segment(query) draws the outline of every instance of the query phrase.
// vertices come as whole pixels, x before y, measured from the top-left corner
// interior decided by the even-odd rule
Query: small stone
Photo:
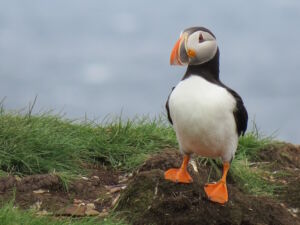
[[[298,213],[299,212],[299,208],[293,208],[291,209],[293,213]]]
[[[98,198],[93,201],[95,202],[103,201],[103,198]]]
[[[95,204],[93,203],[90,203],[86,204],[87,209],[95,209]]]
[[[83,202],[82,200],[78,199],[74,199],[73,202],[75,204],[79,204]]]
[[[36,212],[36,214],[40,216],[51,215],[51,213],[45,210],[40,211]]]
[[[93,209],[86,208],[88,209],[85,211],[85,215],[90,216],[96,216],[100,214],[97,210]]]
[[[128,178],[125,177],[125,178],[120,179],[119,182],[120,183],[124,183],[128,181]]]
[[[290,208],[287,210],[293,214],[297,214],[299,211],[299,209],[297,208]]]
[[[287,181],[285,180],[281,180],[279,181],[283,184],[287,184]]]
[[[101,179],[97,176],[96,176],[91,177],[98,180]]]
[[[22,179],[21,177],[20,179],[20,177],[16,175],[15,177],[16,181],[20,182]]]
[[[66,208],[62,214],[62,215],[71,216],[83,216],[85,215],[86,207],[84,206],[71,206],[67,208]]]
[[[82,176],[84,177],[80,177],[84,180],[89,180],[89,178]]]
[[[35,202],[32,206],[30,206],[31,209],[36,210],[40,210],[42,203],[41,201],[39,201]]]
[[[110,214],[107,212],[101,212],[100,214],[99,212],[99,217],[102,218],[108,216]]]
[[[38,194],[49,193],[49,190],[41,189],[37,189],[39,190],[34,190],[33,192],[34,194]]]
[[[284,203],[280,203],[281,206],[286,208],[285,204]]]
[[[194,172],[199,173],[198,170],[196,162],[192,159],[190,162],[190,164],[191,164],[194,171]]]
[[[111,206],[114,207],[118,201],[120,197],[120,194],[118,194],[114,199],[112,202]]]
[[[120,187],[114,187],[112,188],[108,191],[112,194],[118,192],[119,192],[123,189]]]
[[[157,184],[154,191],[154,196],[157,196],[158,190],[158,184]]]

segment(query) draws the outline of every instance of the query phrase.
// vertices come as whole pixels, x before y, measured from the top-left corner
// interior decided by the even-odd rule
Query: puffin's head
[[[181,34],[172,51],[170,58],[170,65],[199,65],[207,62],[214,58],[217,52],[218,48],[215,36],[211,31],[203,27],[192,27],[184,30]]]

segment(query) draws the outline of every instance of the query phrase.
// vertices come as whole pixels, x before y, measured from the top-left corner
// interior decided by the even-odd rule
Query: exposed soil
[[[48,174],[42,175],[34,175],[21,178],[14,176],[0,178],[0,203],[12,199],[15,191],[15,204],[23,209],[34,208],[40,214],[51,214],[55,216],[96,216],[105,217],[111,209],[115,207],[115,212],[122,217],[126,217],[130,224],[171,224],[186,225],[190,224],[221,225],[300,225],[300,147],[288,144],[269,146],[258,153],[256,161],[251,163],[251,168],[264,171],[263,175],[266,180],[279,186],[276,195],[272,198],[265,196],[252,196],[242,191],[229,173],[228,181],[229,201],[226,205],[221,205],[208,201],[203,189],[205,182],[219,180],[220,174],[206,165],[201,164],[196,160],[188,169],[194,180],[193,184],[178,184],[167,181],[163,178],[164,171],[172,167],[179,167],[183,156],[175,149],[168,149],[148,159],[133,175],[103,167],[90,169],[89,175],[85,177],[80,177],[69,184],[66,190],[61,179],[57,176]]]
[[[258,152],[257,158],[261,161],[271,162],[274,169],[278,169],[283,168],[285,169],[290,168],[300,168],[300,146],[294,145],[287,143],[279,143],[275,145],[270,145]]]
[[[49,174],[28,176],[23,178],[12,176],[0,178],[0,199],[7,201],[13,199],[13,194],[15,191],[15,204],[24,209],[33,208],[40,211],[57,215],[61,215],[84,216],[92,210],[92,214],[96,215],[101,212],[106,214],[118,197],[121,190],[126,185],[121,182],[127,180],[126,175],[119,172],[102,167],[100,168],[91,170],[89,176],[77,179],[69,184],[67,191],[64,186],[62,180],[56,175]]]
[[[181,160],[181,155],[176,151],[168,150],[149,159],[139,170],[123,193],[116,210],[122,213],[132,224],[194,224],[205,225],[209,224],[216,225],[260,225],[264,224],[273,225],[286,225],[291,224],[295,225],[300,224],[300,221],[296,211],[292,211],[288,202],[292,197],[296,202],[296,208],[300,202],[294,198],[299,196],[300,191],[290,193],[289,191],[281,192],[278,199],[271,199],[270,197],[254,196],[244,193],[239,189],[232,179],[228,179],[229,201],[226,205],[221,205],[208,201],[203,189],[204,185],[208,180],[209,168],[203,166],[197,165],[197,173],[191,165],[189,169],[194,181],[192,184],[177,184],[164,180],[163,175],[164,171],[171,167],[179,167]],[[273,158],[274,152],[283,151],[285,156],[291,152],[297,156],[298,152],[287,148],[283,148],[279,149],[275,148],[267,153],[262,153],[261,159],[265,161],[268,159],[273,163],[275,159],[267,156],[270,154]],[[281,163],[281,170],[290,165],[291,160],[288,164]],[[297,168],[297,163],[292,156],[293,169]],[[294,187],[293,184],[287,183],[285,188]],[[213,179],[217,178],[218,174],[212,174]],[[282,159],[279,154],[279,159],[283,162],[289,162]],[[295,185],[299,187],[299,183]]]
[[[267,172],[269,172],[267,177],[270,181],[276,183],[282,187],[277,190],[278,198],[300,217],[300,146],[289,144],[280,144],[276,145],[270,146],[269,147],[259,152],[258,157],[259,160],[266,163],[266,164],[260,166]]]

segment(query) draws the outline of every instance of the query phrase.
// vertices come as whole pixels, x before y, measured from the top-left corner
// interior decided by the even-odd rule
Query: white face
[[[210,60],[214,57],[218,49],[216,40],[210,33],[203,31],[200,30],[195,32],[191,34],[185,38],[185,49],[189,59],[188,65],[197,65],[202,64],[209,61]]]
[[[185,29],[181,34],[180,37],[174,46],[170,58],[170,65],[199,65],[207,62],[214,58],[218,50],[216,39],[212,33],[207,29],[203,27],[193,27]]]

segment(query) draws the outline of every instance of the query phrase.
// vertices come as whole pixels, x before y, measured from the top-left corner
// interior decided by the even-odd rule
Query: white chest
[[[235,151],[237,140],[236,127],[233,112],[235,108],[235,100],[231,94],[224,88],[207,81],[203,78],[198,76],[193,76],[180,82],[173,91],[169,100],[170,113],[179,143],[184,152],[194,152],[204,156],[209,156],[213,157],[222,156],[229,151]]]

